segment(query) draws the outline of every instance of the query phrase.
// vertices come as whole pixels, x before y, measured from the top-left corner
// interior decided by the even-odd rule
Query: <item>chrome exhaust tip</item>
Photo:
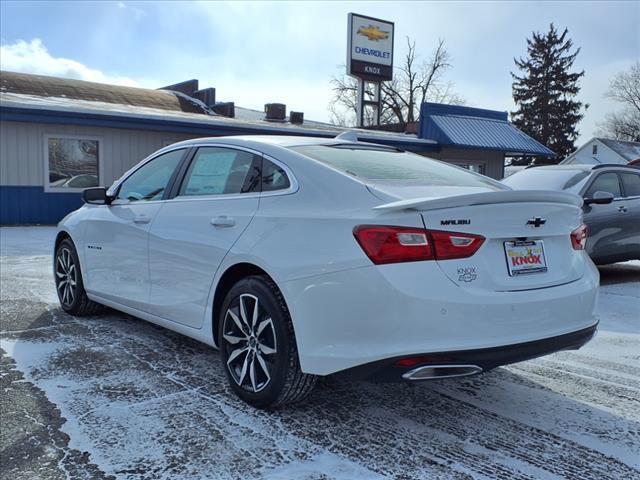
[[[413,369],[403,374],[402,378],[406,380],[413,381],[448,378],[468,376],[480,373],[484,370],[476,365],[428,365]]]

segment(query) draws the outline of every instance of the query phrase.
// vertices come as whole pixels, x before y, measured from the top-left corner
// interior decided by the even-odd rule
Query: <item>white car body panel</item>
[[[590,261],[588,268],[589,274],[578,281],[557,287],[519,292],[489,292],[470,289],[462,293],[459,287],[445,280],[436,267],[424,262],[366,267],[281,284],[294,318],[306,319],[296,324],[296,334],[299,347],[301,365],[304,371],[324,375],[378,360],[420,353],[488,348],[525,342],[551,337],[593,326],[596,322],[595,313],[599,273]]]
[[[574,205],[544,202],[531,202],[527,203],[509,203],[452,208],[443,210],[429,210],[422,213],[427,229],[446,230],[483,235],[487,240],[471,258],[436,262],[453,282],[468,290],[470,288],[491,291],[511,291],[550,287],[574,281],[583,276],[586,262],[581,252],[572,250],[570,239],[567,233],[579,227],[582,223],[582,210]],[[543,241],[548,271],[543,274],[531,274],[511,277],[505,267],[506,260],[505,256],[504,243],[516,237],[527,238]],[[471,282],[459,281],[458,269],[473,269],[475,277]],[[464,225],[442,226],[441,220],[450,219],[467,219],[472,223]],[[537,228],[526,225],[526,220],[538,217],[545,219],[544,228]]]
[[[86,220],[84,236],[85,267],[83,271],[86,279],[86,288],[88,292],[99,291],[102,296],[111,300],[144,310],[148,307],[150,289],[148,268],[141,268],[141,263],[148,263],[148,233],[152,223],[162,206],[160,201],[133,204],[125,203],[112,205],[107,208],[92,208],[91,214]]]
[[[149,257],[150,293],[149,312],[160,317],[200,329],[204,320],[204,313],[216,270],[230,249],[250,223],[258,207],[258,195],[244,198],[202,197],[176,198],[165,202],[151,226],[148,244]],[[219,217],[226,217],[233,226],[213,225],[212,222],[225,220]]]
[[[490,192],[481,188],[443,187],[431,188],[388,189],[362,181],[285,148],[297,143],[332,143],[325,139],[273,137],[229,137],[182,142],[155,153],[139,165],[172,148],[223,145],[260,152],[285,166],[296,187],[287,191],[233,196],[176,198],[152,202],[106,206],[86,205],[61,221],[58,229],[71,237],[77,248],[89,298],[215,346],[213,301],[218,285],[226,270],[241,263],[252,264],[267,273],[280,288],[292,316],[302,371],[323,376],[385,358],[434,352],[496,347],[543,339],[593,326],[599,274],[584,252],[572,250],[568,234],[581,224],[580,199],[566,193],[554,197],[538,192]],[[465,259],[374,265],[354,239],[353,228],[362,224],[391,225],[475,233],[488,239],[474,256]],[[534,233],[545,241],[549,270],[546,275],[530,274],[517,279],[505,273],[503,240],[533,234],[525,222],[533,216],[545,217],[548,223]],[[458,282],[458,268],[474,268],[478,276],[473,282]],[[221,216],[233,218],[234,226],[221,228],[211,224],[212,219]],[[440,226],[442,219],[470,219],[470,224]],[[133,216],[149,216],[149,223],[133,224]],[[135,166],[108,190],[112,194]]]

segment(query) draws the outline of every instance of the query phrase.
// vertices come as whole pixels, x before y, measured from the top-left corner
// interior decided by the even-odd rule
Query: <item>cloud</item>
[[[118,8],[126,11],[130,11],[133,15],[136,20],[138,20],[147,13],[142,9],[125,3],[125,2],[120,1],[116,4]]]
[[[77,61],[59,57],[52,56],[40,39],[36,38],[28,42],[19,40],[12,44],[4,44],[0,46],[0,69],[10,71],[64,77],[103,83],[131,86],[138,86],[138,82],[128,77],[108,75],[99,70],[91,68]]]

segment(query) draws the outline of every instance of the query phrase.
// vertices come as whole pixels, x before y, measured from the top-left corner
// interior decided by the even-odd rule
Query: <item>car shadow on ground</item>
[[[597,266],[600,273],[600,281],[601,285],[607,285],[623,283],[640,282],[640,260],[636,263],[632,263],[603,265]]]
[[[227,386],[226,375],[215,349],[165,329],[112,310],[87,318],[72,318],[58,308],[48,308],[33,317],[33,326],[22,323],[15,333],[6,330],[2,333],[20,370],[58,404],[69,425],[63,428],[74,432],[79,443],[109,464],[112,471],[133,479],[153,471],[181,475],[188,471],[215,471],[225,478],[241,473],[246,478],[259,477],[267,469],[327,451],[386,477],[424,478],[426,472],[434,476],[450,476],[462,472],[505,478],[527,469],[547,474],[603,479],[637,477],[640,472],[629,467],[640,458],[640,451],[634,441],[640,434],[640,423],[566,394],[542,382],[548,370],[502,368],[476,377],[415,384],[390,384],[354,383],[329,377],[322,380],[307,402],[270,412],[252,409],[238,399]],[[580,381],[585,388],[611,389],[611,384],[584,378],[584,371],[560,381]],[[612,394],[623,396],[631,394],[622,388]]]

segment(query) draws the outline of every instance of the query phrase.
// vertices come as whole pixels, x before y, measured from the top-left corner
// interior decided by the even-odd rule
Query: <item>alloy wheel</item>
[[[74,259],[71,252],[68,248],[61,248],[58,253],[56,260],[55,274],[56,276],[56,284],[59,298],[62,304],[66,306],[72,305],[75,300],[77,292],[77,270]]]
[[[255,393],[259,392],[267,386],[271,379],[271,370],[275,362],[277,350],[276,345],[276,335],[273,321],[268,313],[261,305],[257,297],[249,294],[242,294],[229,305],[224,318],[223,331],[223,340],[227,355],[227,367],[236,384],[247,391]]]

